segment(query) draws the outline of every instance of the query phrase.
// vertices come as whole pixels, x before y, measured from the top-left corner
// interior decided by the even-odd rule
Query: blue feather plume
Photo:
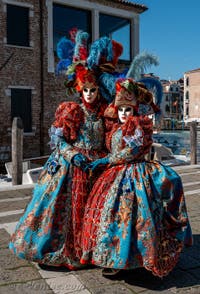
[[[76,35],[75,42],[74,57],[75,57],[79,60],[80,60],[80,56],[79,51],[80,53],[80,48],[83,48],[84,47],[86,51],[87,49],[87,43],[89,36],[90,35],[86,32],[82,32],[84,31],[79,30]]]
[[[56,66],[56,70],[55,71],[56,75],[62,74],[64,72],[66,73],[67,70],[69,65],[71,65],[72,61],[71,59],[63,59],[59,61]]]
[[[146,77],[142,78],[138,81],[144,83],[148,90],[152,93],[155,98],[155,99],[154,103],[159,107],[160,107],[162,100],[163,94],[163,90],[161,82],[157,79],[153,77]],[[156,124],[161,121],[162,114],[161,109],[160,112],[156,113],[155,116],[155,122]],[[147,105],[145,110],[145,106],[141,106],[140,110],[138,111],[144,114],[145,112],[148,113],[149,111],[148,107],[151,107]]]
[[[147,68],[153,65],[155,66],[159,65],[158,58],[154,55],[146,52],[142,52],[136,56],[135,57],[132,62],[126,76],[128,78],[130,77],[136,80],[136,81],[140,79],[142,74],[146,71]]]
[[[126,68],[121,72],[114,72],[113,74],[116,79],[122,78],[126,78],[127,73],[129,69],[127,68]]]
[[[138,81],[144,83],[149,91],[154,95],[155,99],[155,104],[159,106],[160,106],[161,102],[162,102],[163,92],[162,86],[161,82],[157,79],[153,77],[146,77],[142,78]]]
[[[65,37],[62,37],[57,44],[57,50],[56,50],[58,58],[61,59],[67,59],[72,60],[73,57],[75,44],[70,40]]]
[[[106,99],[108,103],[111,103],[115,95],[115,85],[116,77],[112,74],[104,72],[104,73],[101,74],[98,80],[99,84],[99,89],[102,96]]]
[[[101,37],[101,38],[93,42],[93,43],[91,46],[89,55],[87,59],[87,63],[89,68],[91,69],[99,65],[100,58],[104,57],[106,62],[112,61],[113,59],[113,53],[112,40],[109,38],[105,36],[106,37]]]

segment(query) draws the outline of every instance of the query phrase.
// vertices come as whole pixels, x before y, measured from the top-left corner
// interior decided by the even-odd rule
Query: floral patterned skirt
[[[85,204],[88,193],[89,182],[88,175],[79,168],[75,167],[70,164],[60,155],[59,161],[60,167],[55,174],[51,175],[48,172],[48,163],[52,162],[54,155],[52,154],[45,165],[38,182],[34,189],[32,198],[19,222],[8,246],[18,257],[44,264],[55,266],[63,265],[71,269],[82,267],[79,261],[82,254],[81,245],[82,218],[83,218]]]
[[[152,272],[153,274],[161,277],[168,274],[173,269],[177,262],[185,242],[188,246],[192,244],[192,236],[187,214],[182,184],[180,177],[174,170],[155,161],[146,162],[142,162],[119,165],[108,168],[97,180],[88,198],[84,215],[82,237],[82,248],[83,254],[81,260],[82,265],[90,263],[103,267],[119,269],[131,269],[139,267],[144,267]]]

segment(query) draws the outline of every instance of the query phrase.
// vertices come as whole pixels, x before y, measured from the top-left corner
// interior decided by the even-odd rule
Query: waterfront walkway
[[[123,294],[140,293],[144,294],[159,293],[167,294],[178,293],[183,293],[200,294],[200,165],[194,166],[184,166],[175,168],[181,176],[183,181],[188,211],[193,232],[194,243],[193,247],[184,249],[179,262],[174,270],[166,277],[162,279],[155,277],[149,272],[143,269],[122,272],[118,277],[110,279],[102,277],[101,273],[101,269],[95,267],[77,271],[69,271],[65,269],[56,269],[52,271],[45,271],[40,269],[36,264],[21,260],[16,257],[9,251],[8,246],[10,235],[13,231],[17,221],[22,214],[25,206],[30,199],[31,195],[32,186],[17,186],[13,187],[0,185],[0,277],[0,294],[11,294],[15,293],[24,294],[48,294],[52,293],[63,294],[67,293],[76,294],[87,294],[91,293],[98,294]]]

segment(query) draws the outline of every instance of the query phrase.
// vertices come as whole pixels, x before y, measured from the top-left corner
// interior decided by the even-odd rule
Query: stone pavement
[[[26,294],[48,294],[52,293],[63,294],[67,293],[76,294],[87,294],[91,293],[96,294],[123,294],[140,293],[144,294],[161,293],[165,294],[182,293],[200,294],[200,165],[195,166],[184,166],[175,168],[181,176],[183,181],[188,211],[193,232],[194,244],[192,248],[185,248],[177,265],[173,271],[166,277],[162,279],[155,277],[149,272],[143,269],[138,269],[130,271],[124,271],[114,278],[110,279],[102,277],[101,273],[101,269],[93,267],[76,271],[69,271],[60,267],[52,271],[41,270],[37,265],[24,260],[20,260],[11,253],[8,248],[8,244],[10,236],[25,206],[30,201],[32,186],[0,187],[0,294],[11,294],[15,293]]]

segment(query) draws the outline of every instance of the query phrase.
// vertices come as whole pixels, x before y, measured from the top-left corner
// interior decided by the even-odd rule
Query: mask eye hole
[[[87,90],[89,89],[85,88],[82,90],[86,93],[89,91]]]
[[[131,111],[131,107],[129,107],[125,109],[125,112],[130,112]]]
[[[94,93],[96,90],[96,88],[93,88],[89,91],[92,93]]]

